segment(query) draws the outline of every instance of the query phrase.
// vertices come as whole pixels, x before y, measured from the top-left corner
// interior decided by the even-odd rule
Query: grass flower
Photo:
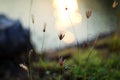
[[[23,64],[20,64],[18,65],[26,71],[29,72],[28,67],[27,66]]]
[[[65,8],[66,12],[68,9],[66,6]]]
[[[34,25],[34,15],[30,16],[32,17],[32,22]]]
[[[65,62],[65,61],[61,55],[59,58],[59,59],[58,63],[60,67],[60,74],[63,75],[63,66]]]
[[[90,11],[89,9],[87,12],[86,10],[86,16],[88,20],[91,16],[92,14],[92,13],[91,9]]]
[[[43,32],[47,31],[46,30],[46,22],[44,25]]]
[[[61,32],[60,33],[58,36],[60,41],[61,40],[65,37],[65,34]]]
[[[60,66],[62,67],[64,65],[65,61],[63,58],[63,57],[60,56],[59,59],[59,63],[58,61],[59,65]]]
[[[112,5],[112,8],[116,8],[117,4],[118,6],[118,2],[119,1],[115,0],[114,1]]]
[[[65,37],[65,33],[61,32],[60,33],[58,36],[59,40],[60,40],[59,45],[59,49],[60,51],[61,40]]]

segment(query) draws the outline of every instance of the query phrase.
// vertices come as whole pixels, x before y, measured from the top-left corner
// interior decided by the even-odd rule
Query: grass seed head
[[[116,8],[117,4],[118,6],[118,2],[119,1],[115,0],[114,1],[112,5],[112,8]]]
[[[33,50],[32,48],[29,52],[29,58],[33,52]]]
[[[60,41],[61,40],[65,37],[65,34],[61,32],[58,36]]]
[[[65,61],[63,58],[63,57],[60,56],[59,59],[59,66],[63,67],[62,66],[64,65]]]
[[[34,25],[34,15],[32,15],[32,22]]]
[[[65,8],[66,12],[68,9],[66,6]]]
[[[43,32],[47,31],[46,30],[46,22],[44,25]]]
[[[88,20],[91,16],[92,14],[92,13],[91,9],[90,11],[89,9],[87,12],[86,10],[86,16]]]
[[[28,72],[28,67],[27,66],[23,64],[19,64],[20,67],[24,69],[24,70]]]

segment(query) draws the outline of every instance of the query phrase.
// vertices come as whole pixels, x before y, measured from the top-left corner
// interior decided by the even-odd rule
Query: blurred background
[[[76,44],[76,37],[79,41],[79,43],[81,43],[87,39],[87,37],[86,33],[88,33],[88,39],[91,39],[96,37],[101,34],[105,33],[109,33],[116,30],[117,24],[115,23],[119,23],[118,17],[116,16],[118,11],[119,7],[118,7],[114,9],[112,7],[113,0],[69,0],[33,0],[31,6],[31,0],[0,0],[0,14],[3,14],[15,20],[20,20],[24,28],[30,29],[31,35],[31,39],[32,43],[34,46],[36,51],[39,52],[41,51],[43,35],[43,32],[42,32],[45,22],[46,24],[46,28],[45,37],[44,46],[43,50],[46,50],[58,48],[59,42],[58,34],[62,31],[65,32],[65,36],[61,44],[61,47],[67,46],[72,44]],[[92,14],[90,18],[87,23],[86,12],[87,10],[91,10],[92,12]],[[32,14],[34,17],[34,24],[32,24]],[[72,29],[72,25],[73,26],[76,33],[76,36]],[[88,24],[88,30],[86,27]],[[30,9],[30,5],[31,7],[31,12]],[[67,6],[67,10],[65,9]]]
[[[119,80],[120,78],[120,61],[119,63],[120,55],[120,5],[119,7],[120,0],[0,0],[0,80]]]

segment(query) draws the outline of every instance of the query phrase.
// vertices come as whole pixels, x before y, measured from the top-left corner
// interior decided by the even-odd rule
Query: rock
[[[28,52],[32,47],[30,40],[30,31],[28,29],[24,29],[22,25],[19,20],[14,20],[10,19],[4,15],[0,15],[0,80],[12,80],[11,78],[13,77],[17,79],[18,76],[21,80],[26,80],[27,78],[27,72],[22,69],[19,65],[20,63],[24,64],[28,63],[28,57],[27,59],[28,54],[27,54]],[[24,77],[22,77],[23,75],[24,73]]]
[[[29,50],[31,46],[32,48],[30,41],[30,31],[26,29],[24,29],[19,20],[14,20],[10,19],[3,15],[0,15],[0,59],[4,59],[16,57],[16,56],[21,54],[22,53],[26,53],[28,48]]]

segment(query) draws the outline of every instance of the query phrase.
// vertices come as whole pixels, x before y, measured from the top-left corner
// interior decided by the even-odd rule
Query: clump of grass
[[[59,59],[59,63],[58,61],[59,65],[60,66],[62,67],[64,65],[65,61],[63,58],[63,57],[60,56]]]
[[[73,60],[71,59],[72,64],[75,64],[75,66],[71,67],[74,69],[71,69],[71,73],[69,74],[73,74],[74,78],[77,79],[74,77],[79,77],[80,73],[81,75],[82,73],[82,76],[84,79],[85,80],[89,78],[88,76],[93,77],[93,75],[97,75],[98,74],[93,74],[93,72],[99,73],[100,71],[96,69],[98,68],[102,69],[101,68],[100,64],[99,67],[96,66],[93,66],[93,63],[91,67],[91,63],[88,63],[87,64],[85,68],[86,70],[85,75],[84,72],[81,68],[82,68],[81,65],[83,66],[83,64],[79,64],[81,63],[81,60],[78,58],[81,58],[77,56],[78,61],[77,60],[75,60],[80,63],[77,64],[73,63],[75,62],[74,58]],[[30,79],[31,80],[32,80],[32,74],[31,67],[31,63],[30,59],[32,51],[30,51],[28,56],[29,68],[25,65],[24,64],[20,64],[20,68],[21,67],[28,72],[28,76]],[[92,12],[93,11],[90,10],[86,11],[87,25],[87,36],[86,34],[87,38],[87,44],[88,42],[88,20],[91,16]],[[79,44],[75,30],[73,26],[72,21],[68,12],[68,16],[72,26],[73,32],[74,32],[77,43],[78,52],[79,54]],[[45,22],[43,29],[43,38],[41,50],[42,51],[44,46],[45,36],[46,28],[46,24]],[[99,37],[97,37],[93,45],[90,50],[91,51],[86,52],[88,53],[87,60],[87,62],[88,62],[90,56],[92,52],[96,42],[97,42],[97,38]],[[66,35],[62,32],[60,32],[60,35],[59,33],[58,37],[60,41],[59,46],[59,50],[60,48],[61,42],[65,36]],[[63,66],[65,61],[61,55],[59,58],[59,61],[58,62],[60,67],[61,67]],[[61,77],[63,74],[62,68],[61,69],[61,73],[60,71],[61,75],[59,76],[59,80],[61,79]],[[32,22],[34,25],[34,17],[32,14]],[[114,8],[115,7],[119,4],[115,2],[114,4]],[[42,65],[45,65],[46,67],[46,62],[45,64],[44,60]],[[68,9],[66,6],[65,10],[68,11]],[[32,0],[31,1],[31,6],[32,4]],[[31,9],[30,7],[30,11],[31,13]],[[84,61],[84,65],[86,64]],[[77,74],[78,76],[74,76]],[[94,60],[92,61],[97,61],[95,60]],[[89,71],[90,69],[91,71],[92,72]],[[114,0],[116,1],[118,0]],[[42,61],[41,59],[40,61]],[[80,72],[81,69],[81,73]],[[99,75],[101,75],[100,73]],[[91,80],[90,78],[89,80]],[[86,57],[85,58],[86,60]],[[48,63],[49,65],[49,62]],[[95,67],[95,70],[94,68]],[[97,71],[99,72],[96,72]],[[98,78],[99,80],[99,77]]]

